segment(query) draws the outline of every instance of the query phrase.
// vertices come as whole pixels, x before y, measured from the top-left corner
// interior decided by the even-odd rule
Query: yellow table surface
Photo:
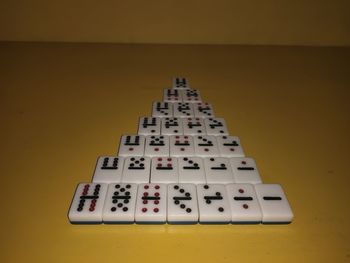
[[[207,46],[80,44],[1,43],[0,48],[1,169],[1,235],[0,262],[257,262],[350,262],[349,166],[350,106],[350,48]],[[279,183],[284,187],[295,214],[295,221],[289,225],[209,225],[180,226],[168,225],[71,225],[66,216],[76,185],[80,182],[90,182],[98,155],[116,155],[121,134],[137,133],[138,117],[151,114],[151,101],[162,100],[162,90],[170,86],[172,77],[177,75],[189,77],[193,87],[201,90],[204,100],[213,103],[216,115],[225,118],[232,134],[240,136],[245,152],[257,160],[264,183]]]

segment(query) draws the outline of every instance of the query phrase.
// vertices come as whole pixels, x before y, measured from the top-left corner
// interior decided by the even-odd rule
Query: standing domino
[[[127,157],[125,159],[123,172],[122,181],[124,183],[148,183],[150,178],[150,171],[151,161],[149,157]]]
[[[178,169],[177,158],[171,157],[154,157],[153,159],[152,157],[151,172],[151,182],[154,183],[177,183],[178,181]]]
[[[118,156],[125,156],[123,157],[130,156],[142,156],[144,155],[145,141],[145,136],[141,135],[123,135],[121,139],[118,154]]]
[[[255,184],[262,183],[262,181],[254,159],[246,157],[242,158],[230,158],[230,161],[232,169],[234,180],[237,183],[246,183]]]
[[[176,157],[185,156],[193,156],[194,154],[194,143],[193,138],[192,136],[184,135],[172,135],[174,136],[170,136],[170,156]]]
[[[168,184],[168,192],[167,215],[167,219],[168,223],[175,224],[194,224],[198,223],[198,216],[199,218],[196,187],[194,184]]]
[[[255,191],[254,186],[250,184],[227,184],[226,188],[228,195],[228,199],[230,204],[232,219],[232,223],[249,223],[251,224],[256,223],[260,223],[262,219],[262,214],[261,210]]]
[[[212,157],[219,156],[219,152],[217,142],[215,136],[203,135],[201,136],[194,136],[195,155],[201,157]]]
[[[134,218],[136,201],[137,193],[137,184],[124,184],[119,183],[115,184],[109,184],[106,198],[103,211],[103,223],[134,223]]]
[[[194,108],[194,113],[195,117],[205,118],[210,117],[214,117],[214,113],[212,105],[208,103],[206,103],[200,102],[202,103],[197,103],[193,104]]]
[[[138,188],[138,192],[137,197],[135,213],[135,220],[137,223],[154,224],[161,224],[166,222],[167,198],[167,185],[159,184],[140,184]]]
[[[173,104],[169,102],[154,102],[153,104],[152,117],[172,117],[173,115]]]
[[[99,182],[108,183],[117,182],[121,182],[123,167],[124,162],[124,158],[122,157],[108,156],[102,156],[98,158],[93,178],[93,182]]]
[[[185,135],[205,135],[206,133],[206,131],[203,119],[201,118],[183,118],[182,120],[184,132]]]
[[[225,135],[223,136],[217,136],[218,148],[219,148],[220,156],[225,157],[244,157],[245,155],[242,147],[240,143],[240,139],[236,136],[231,136]]]
[[[168,136],[160,135],[151,135],[146,137],[145,156],[151,156],[149,157],[160,156],[169,156],[169,138]]]
[[[208,184],[223,184],[234,183],[234,180],[230,163],[228,158],[220,157],[212,157],[208,158],[204,158],[204,163],[206,176],[206,180]]]
[[[138,134],[141,135],[160,135],[161,125],[161,118],[155,117],[141,117],[139,121],[139,125]]]
[[[102,213],[108,185],[103,183],[80,183],[77,188],[71,204],[69,212],[68,217],[71,223],[80,224],[78,223],[85,224],[83,223],[92,224],[102,223]]]
[[[229,223],[231,219],[231,213],[225,187],[224,185],[209,185],[197,185],[197,193],[199,209],[199,223]]]
[[[180,92],[180,90],[174,89],[164,89],[164,93],[163,98],[164,102],[181,102],[182,100],[182,96]]]
[[[267,224],[270,223],[290,223],[293,219],[293,213],[290,206],[285,194],[282,188],[279,184],[256,184],[255,187],[257,197],[261,207],[263,217],[262,218],[262,222]]]
[[[206,183],[205,172],[203,161],[203,159],[198,157],[181,157],[183,158],[178,158],[179,174],[179,183],[187,183],[200,184],[204,184]]]
[[[172,88],[175,89],[180,89],[178,90],[186,89],[190,89],[190,87],[189,83],[187,79],[182,77],[176,77],[174,78],[173,79],[173,83]]]
[[[183,126],[180,118],[175,117],[169,118],[168,117],[162,119],[161,130],[161,134],[164,135],[179,135],[183,134]]]

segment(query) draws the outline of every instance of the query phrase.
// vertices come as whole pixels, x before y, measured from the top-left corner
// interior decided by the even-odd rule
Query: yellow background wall
[[[350,44],[350,0],[227,0],[165,0],[149,1],[133,0],[129,1],[113,0],[61,0],[57,1],[39,0],[1,0],[0,5],[0,41],[46,41],[91,42],[138,43],[229,44],[304,45],[328,45],[341,46]]]

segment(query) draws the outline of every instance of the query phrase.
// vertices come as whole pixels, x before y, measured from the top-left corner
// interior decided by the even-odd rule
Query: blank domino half
[[[287,224],[291,222],[294,216],[288,201],[284,192],[282,188],[279,184],[255,184],[255,189],[259,203],[261,207],[262,213],[262,222],[267,224],[272,223],[276,223]]]

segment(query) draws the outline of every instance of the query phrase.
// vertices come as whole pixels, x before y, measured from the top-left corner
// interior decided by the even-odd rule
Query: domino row
[[[261,178],[254,159],[245,157],[240,158],[210,157],[205,158],[195,157],[155,157],[151,158],[147,157],[123,157],[103,156],[98,159],[93,178],[93,182],[104,183],[162,183],[166,184],[175,183],[184,183],[203,184],[207,183],[216,184],[243,183],[257,184],[262,182]]]
[[[227,135],[229,134],[226,122],[223,118],[189,118],[167,117],[163,118],[159,117],[141,117],[139,121],[138,130],[138,134],[143,135],[203,135]]]
[[[181,117],[179,118],[188,117],[194,117],[201,118],[214,117],[214,111],[212,105],[208,103],[196,103],[174,102],[153,102],[152,113],[152,117]]]
[[[80,183],[77,188],[69,212],[68,216],[71,223],[127,223],[162,224],[167,222],[171,224],[195,224],[199,222],[203,224],[246,223],[290,223],[294,217],[288,201],[281,186],[277,184],[230,184],[226,185],[206,184],[195,185],[191,184],[133,184],[115,183],[111,184],[97,183]]]
[[[119,144],[118,156],[147,156],[152,157],[156,156],[161,157],[171,156],[176,157],[187,156],[210,157],[220,156],[223,157],[244,157],[245,154],[238,137],[234,136],[222,136],[202,135],[198,136],[184,135],[150,135],[146,136],[140,135],[123,135]]]

